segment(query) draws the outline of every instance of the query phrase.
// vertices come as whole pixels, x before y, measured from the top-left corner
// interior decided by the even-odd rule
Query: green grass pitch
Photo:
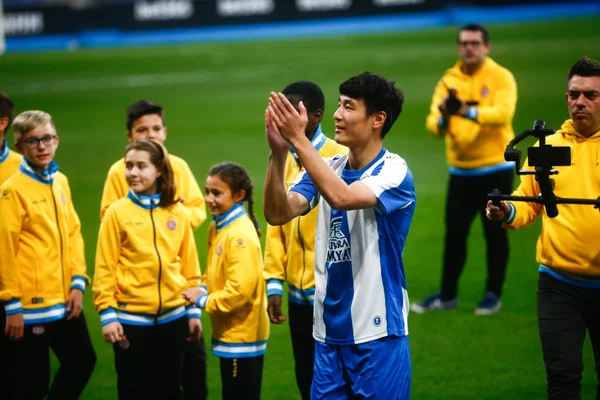
[[[70,179],[75,204],[82,220],[89,274],[93,274],[101,192],[108,167],[121,156],[125,145],[125,106],[141,98],[150,98],[166,107],[169,151],[187,160],[202,187],[209,166],[223,160],[239,162],[248,169],[258,190],[256,202],[264,229],[260,206],[268,149],[264,136],[263,116],[269,92],[280,90],[291,81],[303,79],[316,81],[325,91],[327,102],[324,132],[331,133],[340,82],[367,69],[395,79],[407,98],[403,113],[385,140],[386,147],[404,157],[413,171],[418,198],[417,209],[404,256],[410,299],[418,300],[438,289],[442,253],[444,202],[447,179],[443,142],[428,135],[423,126],[434,86],[441,74],[457,60],[454,46],[456,27],[427,31],[274,41],[186,45],[123,49],[89,50],[66,53],[7,54],[0,59],[0,87],[16,101],[17,110],[41,109],[52,113],[62,140],[56,159]],[[490,317],[474,317],[473,310],[483,294],[485,276],[484,245],[480,223],[476,220],[471,231],[468,260],[460,283],[459,310],[409,317],[414,399],[543,399],[546,385],[535,311],[537,268],[534,251],[540,224],[511,234],[511,253],[501,313]],[[549,127],[557,128],[568,116],[564,98],[567,69],[582,55],[600,59],[599,17],[576,20],[490,26],[493,58],[514,72],[520,92],[514,126],[517,132],[530,128],[535,119],[545,119]],[[265,363],[262,394],[264,399],[297,399],[288,326],[272,326]],[[116,378],[111,347],[103,341],[89,291],[84,300],[90,329],[99,360],[83,399],[116,399]],[[591,346],[586,342],[584,358],[583,394],[588,400],[594,396],[595,376]],[[220,398],[219,360],[208,355],[208,379],[211,398]],[[207,222],[196,231],[201,263],[205,259]],[[206,337],[210,337],[210,323],[206,315],[203,320]]]

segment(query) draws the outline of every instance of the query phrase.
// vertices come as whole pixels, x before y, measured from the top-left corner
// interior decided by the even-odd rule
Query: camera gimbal
[[[504,155],[506,161],[515,161],[516,175],[534,175],[540,187],[541,194],[537,196],[515,196],[502,194],[497,188],[487,195],[494,205],[499,206],[502,200],[533,202],[544,205],[548,218],[555,218],[558,214],[557,204],[575,204],[592,205],[596,208],[600,208],[600,196],[596,199],[562,198],[556,196],[553,187],[554,182],[549,176],[560,173],[553,166],[571,166],[571,148],[567,146],[553,146],[545,143],[546,136],[554,134],[553,130],[547,129],[544,121],[536,120],[532,129],[524,131],[510,142],[507,146]],[[539,147],[532,146],[528,148],[528,164],[535,170],[528,170],[520,169],[521,153],[515,146],[528,136],[535,136],[539,142]]]

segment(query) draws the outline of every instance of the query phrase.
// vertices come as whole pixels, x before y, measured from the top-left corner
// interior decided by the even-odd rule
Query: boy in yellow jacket
[[[164,111],[162,107],[148,100],[140,100],[127,107],[126,115],[127,139],[131,142],[144,139],[150,139],[163,145],[167,137],[167,128],[165,124]],[[176,196],[183,205],[188,215],[192,229],[195,229],[205,221],[206,217],[205,201],[200,188],[191,170],[186,161],[172,154],[168,154],[172,166],[177,189]],[[201,400],[207,398],[206,371],[206,356],[203,337],[199,341],[187,342],[184,356],[183,382],[184,394],[184,399]],[[125,160],[121,158],[112,165],[108,173],[103,192],[101,203],[101,218],[102,220],[109,206],[127,195],[129,187],[125,178]]]
[[[41,111],[26,111],[15,117],[14,128],[16,147],[24,156],[19,168],[0,188],[0,299],[5,302],[6,322],[5,334],[10,340],[10,351],[15,355],[15,398],[42,399],[47,395],[49,399],[77,399],[82,392],[94,368],[96,358],[82,311],[83,294],[89,282],[86,272],[83,243],[78,215],[75,211],[67,178],[58,171],[58,165],[53,161],[59,138],[50,115]],[[50,367],[49,348],[53,350],[61,363],[49,390]]]
[[[481,215],[487,246],[487,281],[483,298],[475,310],[475,315],[490,315],[501,309],[501,296],[509,254],[508,239],[503,229],[485,218],[486,195],[496,188],[506,193],[512,190],[514,164],[504,161],[504,148],[514,136],[512,123],[517,101],[517,86],[512,73],[488,57],[491,48],[489,33],[485,27],[471,23],[459,29],[457,48],[460,60],[446,72],[436,87],[426,122],[427,130],[437,136],[445,136],[447,159],[450,171],[445,220],[446,228],[441,287],[439,291],[422,301],[411,305],[411,310],[418,313],[434,310],[448,310],[458,307],[458,282],[466,260],[467,252],[467,239],[470,227],[477,214]]]
[[[282,226],[268,226],[265,251],[264,277],[267,284],[268,306],[269,317],[272,323],[280,324],[286,320],[281,311],[281,301],[283,293],[283,281],[288,280],[288,313],[295,365],[296,382],[303,400],[309,400],[313,374],[314,354],[314,340],[312,336],[313,320],[313,301],[315,289],[314,273],[315,239],[318,206],[306,214],[296,218]],[[314,83],[306,81],[299,81],[290,84],[282,91],[297,110],[299,101],[303,102],[308,111],[309,122],[305,133],[321,157],[328,158],[338,154],[347,154],[347,148],[326,137],[320,128],[325,106],[325,97],[320,87]],[[291,186],[301,170],[302,166],[294,150],[290,148],[285,167],[285,182],[287,189]]]
[[[6,139],[6,136],[14,118],[14,104],[8,96],[4,93],[0,91],[0,185],[14,173],[18,169],[22,157],[17,153],[9,149]],[[7,398],[12,398],[12,380],[9,376],[10,366],[13,363],[8,354],[7,339],[3,334],[0,338],[0,387],[6,388],[3,392]],[[4,305],[0,300],[0,333],[4,332],[6,316],[4,310]]]

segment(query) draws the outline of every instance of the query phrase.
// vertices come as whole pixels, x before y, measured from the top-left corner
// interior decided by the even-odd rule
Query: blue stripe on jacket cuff
[[[87,284],[87,280],[85,277],[81,276],[73,276],[71,282],[70,290],[77,289],[81,290],[84,294]]]
[[[114,322],[118,322],[117,314],[115,310],[111,308],[109,308],[99,313],[101,320],[101,326],[104,326],[110,323]]]
[[[12,299],[4,304],[5,312],[6,316],[11,315],[18,313],[23,312],[22,304],[20,300],[21,299]]]
[[[502,222],[506,224],[512,224],[514,221],[516,217],[516,211],[515,207],[512,203],[508,202],[506,203],[509,207],[509,212],[504,218]]]
[[[465,116],[466,118],[471,120],[476,121],[478,116],[478,109],[473,107],[468,107]]]
[[[283,281],[282,281],[275,279],[271,279],[267,281],[267,296],[277,295],[282,296],[283,296]]]
[[[204,309],[206,305],[206,303],[208,299],[208,294],[207,296],[206,294],[199,297],[196,302],[196,306],[200,308],[200,309]]]
[[[188,319],[195,318],[201,318],[202,313],[201,309],[196,306],[189,306],[186,308],[186,312]]]

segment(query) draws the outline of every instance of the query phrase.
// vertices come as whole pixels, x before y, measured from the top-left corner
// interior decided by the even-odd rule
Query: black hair
[[[324,94],[320,87],[314,83],[309,81],[298,81],[293,83],[292,83],[285,87],[282,92],[285,95],[293,95],[300,96],[305,108],[310,112],[314,112],[318,110],[325,111],[325,99]]]
[[[401,90],[395,87],[395,81],[389,80],[383,76],[372,72],[366,72],[350,78],[343,82],[339,88],[340,94],[355,99],[363,99],[366,106],[367,117],[377,112],[384,111],[387,115],[381,132],[382,138],[387,134],[398,117],[401,114],[404,101],[404,95]]]
[[[245,196],[242,201],[248,201],[248,210],[250,217],[253,222],[258,235],[261,236],[261,233],[259,229],[259,224],[253,209],[254,204],[253,193],[253,187],[252,182],[246,170],[240,165],[230,162],[224,162],[215,165],[210,169],[208,175],[211,176],[217,176],[224,182],[228,184],[231,189],[232,193],[239,193],[241,189],[245,191]]]
[[[8,124],[6,128],[6,132],[9,129],[15,117],[14,112],[14,104],[7,94],[1,91],[0,92],[0,118],[8,118]]]
[[[459,29],[457,36],[457,42],[461,41],[460,40],[460,32],[465,31],[471,31],[476,32],[478,31],[482,33],[482,37],[484,44],[486,44],[490,42],[490,35],[487,29],[482,25],[474,23],[470,23],[463,26]]]
[[[567,82],[575,75],[585,77],[589,77],[600,76],[600,62],[598,61],[584,56],[577,61],[571,68],[569,72]]]
[[[176,184],[172,167],[166,149],[161,144],[154,141],[145,139],[132,142],[127,145],[125,151],[126,156],[131,150],[145,151],[149,153],[151,162],[161,174],[157,179],[157,189],[161,194],[159,206],[167,207],[178,202],[176,198]]]
[[[162,120],[164,125],[164,112],[163,108],[159,105],[151,101],[147,100],[140,100],[128,106],[126,112],[126,121],[127,131],[131,131],[133,125],[136,120],[145,115],[155,114],[159,115]]]

